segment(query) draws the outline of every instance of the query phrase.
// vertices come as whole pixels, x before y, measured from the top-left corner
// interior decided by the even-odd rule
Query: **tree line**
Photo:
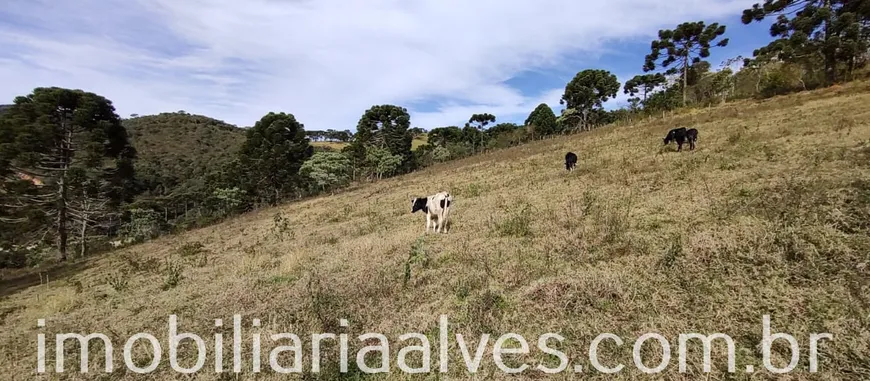
[[[546,103],[534,108],[522,124],[497,122],[497,116],[487,113],[472,114],[463,126],[443,126],[426,131],[412,125],[407,109],[391,104],[375,105],[363,112],[353,134],[348,130],[309,130],[291,113],[270,112],[245,131],[244,141],[234,156],[205,175],[196,191],[170,197],[154,197],[142,171],[136,169],[137,153],[111,101],[95,93],[55,87],[37,88],[0,110],[0,267],[17,267],[37,263],[48,253],[61,261],[108,248],[107,241],[137,242],[184,228],[208,224],[239,213],[299,198],[334,192],[355,182],[373,181],[414,171],[434,164],[558,135],[581,132],[622,120],[648,116],[685,107],[705,107],[735,99],[772,96],[827,86],[854,79],[857,72],[866,66],[870,36],[870,0],[767,0],[743,11],[743,24],[775,18],[769,32],[775,41],[754,51],[752,58],[738,57],[725,61],[718,71],[707,60],[712,49],[727,46],[726,25],[699,21],[682,23],[672,29],[660,30],[640,68],[645,72],[621,84],[610,71],[593,68],[579,71],[566,85],[559,104],[566,105],[558,117]],[[630,95],[628,106],[608,111],[602,105],[621,92]],[[317,141],[348,142],[341,150],[315,149],[310,143]],[[412,151],[412,139],[425,133],[428,142]],[[180,224],[195,215],[195,223]]]

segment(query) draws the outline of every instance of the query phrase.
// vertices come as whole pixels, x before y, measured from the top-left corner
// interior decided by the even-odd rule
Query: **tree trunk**
[[[66,170],[64,171],[59,180],[59,193],[57,226],[58,232],[58,242],[59,258],[62,262],[67,260],[67,245],[68,235],[66,227],[67,219],[68,219],[67,212],[66,198],[67,194],[66,183],[64,178]]]
[[[60,175],[58,181],[58,212],[57,219],[59,259],[62,261],[67,261],[67,253],[68,233],[67,229],[68,213],[68,185],[66,181],[66,176],[68,169],[70,160],[72,145],[72,126],[68,126],[67,115],[64,109],[64,113],[61,117],[61,129],[64,135],[60,145]]]
[[[834,52],[829,48],[830,38],[831,19],[830,16],[824,21],[824,45],[823,49],[824,55],[824,65],[826,85],[832,85],[836,82],[835,61]],[[829,16],[831,11],[832,12],[830,0],[826,0],[823,7],[829,11]]]
[[[84,258],[86,253],[87,245],[86,238],[87,224],[87,220],[86,218],[82,218],[81,224],[80,239],[81,239],[80,246],[80,258]]]
[[[685,107],[687,103],[687,79],[689,64],[689,58],[687,55],[684,59],[683,77],[682,96],[683,107]]]

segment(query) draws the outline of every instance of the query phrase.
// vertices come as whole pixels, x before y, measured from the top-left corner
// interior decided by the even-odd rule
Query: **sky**
[[[620,0],[598,1],[556,0],[174,0],[5,0],[0,12],[0,103],[11,103],[16,96],[29,94],[35,87],[56,86],[90,91],[110,99],[121,117],[178,111],[206,115],[245,128],[270,111],[291,113],[309,130],[353,130],[364,111],[375,104],[395,104],[408,109],[414,127],[462,126],[473,113],[494,113],[500,122],[522,122],[539,103],[547,103],[559,115],[559,100],[568,81],[581,69],[607,69],[623,83],[642,71],[643,61],[660,29],[670,29],[685,21],[719,22],[727,25],[728,47],[712,49],[709,60],[716,69],[724,59],[741,55],[750,58],[754,49],[769,42],[768,24],[741,25],[740,14],[753,0]],[[605,106],[612,109],[625,103],[628,96],[621,93]]]

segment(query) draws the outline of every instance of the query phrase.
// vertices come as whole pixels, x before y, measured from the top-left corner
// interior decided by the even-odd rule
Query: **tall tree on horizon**
[[[660,66],[668,69],[665,74],[682,74],[682,99],[684,107],[687,102],[687,95],[689,68],[693,64],[701,62],[702,58],[709,57],[711,46],[726,47],[730,39],[724,38],[713,44],[715,40],[724,35],[727,26],[714,23],[707,25],[703,21],[682,23],[672,30],[659,30],[658,35],[659,39],[651,42],[651,52],[646,56],[643,71],[648,72],[656,69],[656,62],[665,54]]]
[[[406,171],[412,170],[413,156],[411,149],[413,137],[410,131],[410,116],[407,109],[394,105],[385,104],[373,106],[365,111],[358,122],[357,130],[352,143],[344,150],[354,161],[355,166],[365,165],[373,157],[387,157],[380,152],[376,155],[369,155],[368,151],[375,149],[386,149],[390,154],[401,157],[400,168]]]
[[[558,128],[557,119],[550,106],[545,103],[541,103],[532,111],[524,122],[524,125],[529,126],[533,126],[533,132],[540,137],[551,135],[557,133]]]
[[[497,118],[493,115],[488,113],[483,113],[481,114],[473,114],[470,118],[467,123],[479,130],[483,130],[485,126],[491,123],[495,123]]]
[[[607,100],[616,96],[619,90],[621,85],[616,76],[607,70],[599,69],[589,69],[578,72],[575,76],[566,86],[563,94],[560,100],[560,104],[566,104],[566,111],[563,112],[563,116],[568,115],[580,115],[584,129],[589,127],[590,123],[590,115],[597,115],[596,110],[601,109]]]

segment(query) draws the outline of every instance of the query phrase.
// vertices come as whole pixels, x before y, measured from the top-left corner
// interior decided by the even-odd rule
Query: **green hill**
[[[234,158],[245,138],[245,130],[241,128],[205,116],[182,113],[163,113],[156,115],[141,116],[124,120],[123,124],[127,128],[131,141],[139,154],[136,164],[137,176],[144,181],[150,192],[167,194],[174,189],[193,189],[198,187],[209,172],[219,169],[223,165]]]

